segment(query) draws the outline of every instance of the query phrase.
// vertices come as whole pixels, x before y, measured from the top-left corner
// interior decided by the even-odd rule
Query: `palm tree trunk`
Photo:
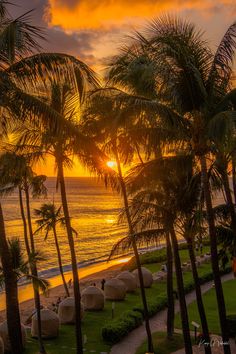
[[[185,297],[185,295],[183,277],[181,266],[181,262],[179,253],[178,244],[174,227],[172,227],[170,231],[173,249],[175,264],[175,269],[177,281],[178,295],[180,307],[180,310],[182,325],[183,334],[185,346],[185,353],[188,354],[192,354],[192,347],[190,334],[189,323],[187,308]]]
[[[75,250],[73,234],[71,225],[69,212],[67,199],[66,194],[66,190],[64,177],[64,173],[62,159],[57,157],[58,175],[58,179],[60,186],[61,197],[64,214],[67,233],[71,256],[72,266],[73,280],[73,284],[75,303],[75,316],[76,334],[77,350],[77,354],[83,354],[83,342],[82,338],[81,317],[81,299],[79,279],[77,264],[76,254]]]
[[[36,312],[37,314],[38,337],[39,348],[39,352],[42,354],[46,354],[46,351],[43,342],[42,335],[41,316],[41,312],[40,297],[38,285],[33,281],[34,296]],[[29,191],[27,183],[25,183],[24,190],[25,190],[26,202],[26,206],[28,225],[30,239],[31,247],[31,251],[34,256],[35,256],[35,249],[33,232],[31,218],[30,204]],[[30,262],[31,271],[32,275],[36,278],[38,278],[38,274],[37,267],[36,263],[33,261],[34,262]]]
[[[148,347],[148,352],[150,353],[154,353],[154,349],[153,344],[152,337],[149,320],[148,309],[147,301],[145,291],[143,277],[139,255],[135,239],[135,238],[131,236],[135,233],[134,232],[130,214],[129,209],[128,198],[126,188],[123,177],[120,161],[116,145],[114,143],[114,152],[116,160],[118,171],[120,182],[122,193],[125,209],[126,216],[129,229],[129,233],[132,238],[132,245],[135,257],[137,267],[138,271],[139,281],[140,285],[141,295],[143,305],[145,325],[147,335]]]
[[[222,176],[225,193],[227,205],[228,205],[230,214],[231,222],[231,227],[234,235],[234,239],[233,254],[236,255],[236,218],[235,207],[234,205],[228,178],[227,170],[225,169],[223,172]]]
[[[170,340],[173,336],[174,330],[174,325],[175,309],[173,291],[173,257],[171,244],[170,237],[169,233],[167,231],[166,236],[167,257],[167,296],[168,300],[167,321],[167,336]]]
[[[223,347],[225,354],[230,354],[231,352],[230,347],[228,343],[229,338],[228,333],[226,317],[226,310],[224,297],[221,280],[219,267],[217,246],[217,242],[216,231],[215,227],[214,214],[211,197],[210,188],[207,171],[206,157],[203,154],[200,158],[201,170],[204,193],[205,200],[208,220],[210,241],[211,253],[211,259],[216,293],[218,308],[221,329],[222,339],[223,343],[227,343]]]
[[[56,229],[55,225],[54,224],[53,229],[54,239],[57,252],[58,260],[58,262],[59,268],[63,283],[66,295],[68,298],[70,295],[69,290],[66,282],[63,270],[61,255],[60,249],[57,236]]]
[[[234,200],[234,204],[236,204],[236,158],[235,154],[236,155],[234,151],[232,154],[232,180],[233,186]]]
[[[13,353],[18,354],[23,354],[23,349],[20,317],[18,297],[17,280],[16,275],[14,271],[11,259],[11,255],[6,237],[3,215],[1,205],[0,203],[0,254],[3,271],[4,280],[6,297],[6,311],[8,330],[11,347]]]
[[[195,287],[196,297],[198,309],[201,321],[204,343],[207,343],[204,347],[205,351],[206,354],[211,354],[211,348],[209,344],[210,343],[210,339],[208,325],[205,311],[202,297],[200,281],[199,278],[196,263],[196,259],[193,246],[192,240],[188,237],[187,242],[189,254],[192,270]]]
[[[20,185],[18,188],[19,194],[19,200],[21,216],[23,224],[24,234],[24,240],[27,254],[29,257],[30,251],[30,247],[28,237],[27,227],[27,223],[25,215],[24,208],[22,192]]]

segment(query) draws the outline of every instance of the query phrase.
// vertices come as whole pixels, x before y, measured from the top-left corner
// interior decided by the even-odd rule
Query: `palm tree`
[[[122,161],[126,164],[131,162],[135,153],[139,149],[137,139],[133,136],[134,140],[129,134],[126,126],[132,123],[125,122],[125,117],[121,111],[119,105],[117,107],[113,101],[113,91],[111,96],[110,94],[110,90],[102,89],[95,92],[92,98],[91,97],[87,108],[84,113],[84,129],[91,137],[97,141],[102,150],[110,159],[114,159],[117,171],[110,169],[111,171],[110,182],[112,187],[121,192],[124,206],[125,220],[127,224],[132,243],[132,248],[135,257],[138,273],[142,301],[144,312],[145,327],[146,329],[148,345],[148,352],[153,352],[153,345],[151,332],[149,323],[148,308],[143,279],[139,255],[135,240],[132,236],[134,234],[134,230],[129,209],[129,203],[127,191],[122,168]],[[105,166],[102,169],[107,173]]]
[[[168,302],[167,309],[167,338],[171,339],[174,332],[174,317],[175,313],[174,308],[173,283],[173,255],[171,242],[168,227],[168,221],[163,216],[158,205],[158,200],[160,199],[160,195],[153,185],[149,191],[143,184],[143,190],[135,193],[129,205],[129,209],[135,231],[134,236],[137,246],[138,247],[143,245],[148,246],[152,244],[156,245],[156,243],[162,239],[166,240],[167,271],[167,298]],[[123,254],[132,249],[131,238],[127,236],[114,245],[110,254],[110,258],[117,254]],[[124,211],[120,220],[123,222]],[[132,187],[132,196],[134,192]]]
[[[19,156],[15,153],[9,152],[4,153],[0,158],[1,172],[1,183],[2,193],[12,192],[16,188],[18,188],[19,194],[19,200],[24,230],[24,235],[25,245],[28,257],[29,260],[34,258],[36,253],[33,234],[30,205],[30,190],[33,197],[37,197],[41,195],[45,195],[46,191],[44,184],[46,177],[44,176],[36,176],[29,164],[29,157]],[[40,305],[40,299],[38,286],[36,282],[34,285],[34,290],[35,306],[39,314],[38,319],[39,336],[38,337],[41,354],[45,352],[41,335]],[[33,279],[37,279],[38,277],[37,267],[36,263],[30,262]],[[23,194],[24,192],[26,203],[26,217],[25,214],[22,194]]]
[[[82,354],[83,350],[80,310],[81,304],[81,300],[78,271],[77,267],[78,263],[75,250],[74,235],[74,229],[72,228],[66,191],[64,172],[65,168],[71,167],[73,163],[72,157],[75,156],[87,167],[100,173],[104,165],[104,157],[99,150],[91,138],[85,135],[82,130],[79,123],[80,111],[84,98],[80,96],[76,88],[68,86],[68,84],[58,83],[54,81],[51,86],[51,94],[49,102],[51,108],[61,116],[65,122],[65,131],[61,130],[56,133],[52,134],[50,130],[41,126],[37,128],[28,124],[22,127],[18,127],[15,131],[17,135],[16,145],[19,151],[30,152],[53,156],[57,173],[57,187],[59,187],[60,191],[65,224],[71,256],[76,315],[76,327],[77,353]],[[66,123],[70,124],[71,130],[69,134]]]
[[[131,193],[135,193],[133,200],[133,208],[131,214],[137,218],[139,224],[143,222],[143,225],[148,229],[133,233],[137,243],[150,242],[156,240],[157,236],[170,234],[174,257],[178,291],[179,295],[180,308],[185,346],[186,353],[192,353],[192,349],[188,317],[181,264],[176,233],[176,223],[178,219],[179,210],[183,197],[183,187],[189,178],[190,171],[192,167],[191,157],[187,156],[176,156],[172,157],[164,157],[152,160],[148,162],[138,165],[132,169],[128,179],[128,186]],[[120,243],[119,248],[124,243],[128,243],[126,238]]]
[[[70,296],[69,290],[65,278],[63,270],[62,260],[60,248],[57,233],[57,225],[64,225],[65,221],[65,219],[61,214],[61,207],[57,208],[56,207],[54,203],[46,203],[48,204],[44,204],[39,208],[41,209],[35,209],[34,212],[35,214],[39,219],[36,220],[36,224],[38,225],[38,229],[34,232],[36,233],[40,231],[45,231],[45,240],[47,239],[50,232],[52,231],[56,248],[58,260],[59,269],[60,271],[66,295],[66,296]]]
[[[4,224],[4,220],[1,205],[0,203],[0,254],[5,287],[6,295],[6,311],[9,337],[11,345],[12,351],[17,354],[23,354],[23,348],[21,331],[21,327],[19,307],[18,297],[17,290],[17,278],[14,269],[8,242],[7,241]]]
[[[227,125],[235,117],[235,113],[229,110],[224,112],[224,102],[229,92],[232,73],[232,63],[234,51],[236,44],[235,37],[236,23],[232,24],[227,31],[215,53],[212,53],[206,43],[202,38],[202,34],[196,30],[192,24],[167,16],[152,22],[147,28],[146,44],[160,69],[159,73],[165,83],[166,89],[172,96],[171,101],[177,111],[184,117],[186,122],[182,138],[194,153],[200,164],[205,201],[207,211],[211,249],[212,266],[214,277],[223,343],[228,343],[228,336],[226,318],[226,310],[219,269],[216,232],[208,172],[207,160],[212,147],[213,135],[220,131],[219,126]],[[230,345],[224,345],[225,354],[230,353]],[[139,35],[138,40],[144,43],[143,37]],[[231,94],[236,96],[235,91]]]
[[[48,281],[42,278],[34,278],[31,273],[30,268],[30,262],[38,262],[43,259],[41,258],[43,257],[38,254],[35,255],[35,259],[31,258],[31,259],[26,261],[24,255],[20,241],[18,238],[14,238],[10,240],[7,240],[10,253],[12,262],[13,262],[13,267],[16,277],[16,279],[17,283],[23,279],[24,280],[33,282],[33,281],[37,282],[38,285],[44,294],[48,291],[49,285]],[[3,269],[0,269],[0,286],[4,286],[5,281],[4,278]]]
[[[74,131],[70,124],[64,120],[60,114],[44,102],[44,99],[40,99],[35,95],[45,87],[45,95],[47,92],[47,83],[54,79],[65,75],[69,81],[73,83],[78,89],[81,102],[84,96],[85,87],[96,86],[98,82],[93,72],[82,62],[71,56],[59,54],[36,54],[31,57],[24,59],[25,56],[31,54],[34,49],[38,47],[38,39],[42,37],[41,31],[30,23],[29,13],[23,15],[16,19],[12,19],[6,9],[7,2],[2,1],[0,5],[1,27],[0,69],[1,115],[1,123],[4,128],[8,126],[9,116],[9,111],[11,119],[24,121],[28,120],[37,127],[42,124],[50,130],[52,135],[55,130],[58,134],[58,128],[63,126],[64,131],[68,130],[68,134]],[[13,326],[9,325],[9,332],[12,331],[10,338],[13,338]],[[32,239],[32,229],[29,222],[29,234]],[[27,205],[28,220],[30,220],[29,205]],[[39,335],[40,333],[40,312],[39,314]],[[44,351],[41,344],[40,352]],[[26,196],[28,201],[27,191],[26,189]],[[21,347],[19,343],[18,348]]]

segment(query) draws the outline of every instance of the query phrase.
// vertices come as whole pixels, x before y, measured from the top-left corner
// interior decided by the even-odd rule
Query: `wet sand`
[[[95,283],[100,288],[102,279],[108,279],[116,276],[120,272],[123,265],[130,258],[124,258],[109,262],[88,266],[88,267],[79,269],[80,282],[81,286],[81,290],[86,287]],[[34,308],[33,291],[31,283],[20,287],[19,288],[19,297],[21,317],[22,322],[25,323],[26,319],[30,316]],[[41,304],[46,307],[53,308],[53,303],[56,304],[58,297],[64,298],[65,292],[60,276],[57,276],[50,279],[50,287],[49,292],[47,296],[43,295],[41,297]],[[0,294],[0,323],[5,319],[5,298],[4,294]],[[68,271],[65,275],[67,281],[72,278],[72,273]],[[71,297],[72,295],[72,287],[70,290]]]

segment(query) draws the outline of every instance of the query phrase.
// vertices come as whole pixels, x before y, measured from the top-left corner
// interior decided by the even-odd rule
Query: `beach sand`
[[[85,271],[80,280],[81,290],[82,290],[86,287],[95,283],[99,287],[101,287],[101,281],[114,277],[120,273],[122,267],[128,258],[116,261],[112,266],[106,265],[99,265],[92,267],[92,269]],[[53,303],[56,304],[58,297],[64,298],[65,292],[63,285],[60,285],[55,286],[51,287],[47,296],[43,295],[41,297],[41,303],[44,307],[53,308]],[[21,320],[24,325],[31,314],[35,307],[33,298],[23,301],[22,302],[22,295],[20,301],[20,306]],[[2,310],[0,313],[0,322],[6,319],[6,311]],[[29,295],[31,298],[32,287],[29,283],[27,286]],[[73,277],[69,272],[66,276],[67,281]],[[86,274],[93,270],[94,267],[94,273],[86,275]],[[73,291],[71,287],[70,292],[71,296],[73,296]],[[106,269],[98,270],[104,267]],[[61,278],[57,276],[58,280],[57,281]]]

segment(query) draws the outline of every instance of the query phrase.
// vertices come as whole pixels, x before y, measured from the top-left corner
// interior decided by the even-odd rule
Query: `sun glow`
[[[113,168],[114,168],[118,165],[117,164],[115,161],[109,161],[106,163],[108,167]]]

